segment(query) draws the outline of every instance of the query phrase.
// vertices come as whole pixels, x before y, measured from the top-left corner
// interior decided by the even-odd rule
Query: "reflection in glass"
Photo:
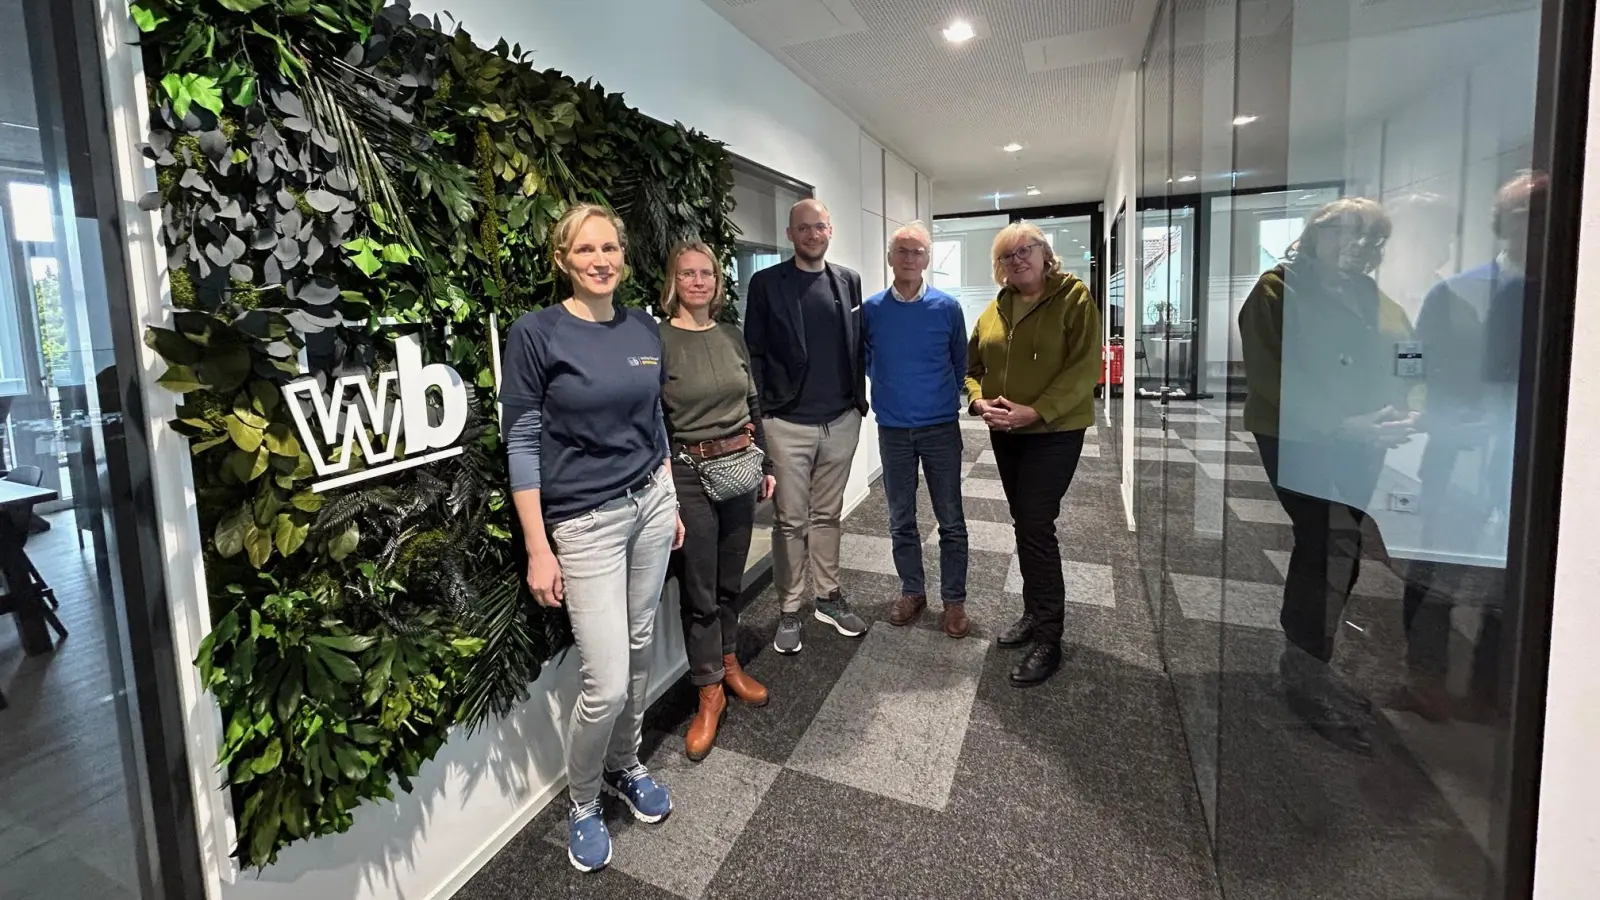
[[[1140,77],[1140,209],[1134,236],[1146,238],[1139,296],[1130,299],[1129,342],[1146,327],[1166,346],[1190,316],[1198,320],[1198,385],[1215,399],[1139,398],[1135,509],[1140,561],[1228,900],[1370,897],[1464,900],[1505,896],[1511,754],[1508,671],[1516,650],[1506,577],[1524,308],[1539,286],[1528,282],[1530,217],[1550,187],[1532,152],[1540,43],[1540,7],[1530,3],[1404,4],[1343,0],[1290,0],[1272,17],[1228,1],[1161,4]],[[1198,259],[1197,291],[1161,265],[1176,253],[1172,230],[1184,202],[1194,193],[1193,231],[1179,239]],[[1185,377],[1151,353],[1139,360],[1130,347],[1132,374],[1149,387]]]

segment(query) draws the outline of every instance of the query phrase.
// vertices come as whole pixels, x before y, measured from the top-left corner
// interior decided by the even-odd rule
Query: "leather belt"
[[[747,426],[745,430],[731,437],[680,445],[680,449],[685,453],[698,459],[707,460],[716,458],[745,450],[753,444],[753,426]]]

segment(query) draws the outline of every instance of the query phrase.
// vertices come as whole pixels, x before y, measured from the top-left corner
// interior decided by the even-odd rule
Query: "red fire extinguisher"
[[[1103,385],[1107,383],[1121,385],[1123,381],[1124,345],[1117,339],[1112,343],[1104,345],[1102,354],[1103,364],[1099,383]]]

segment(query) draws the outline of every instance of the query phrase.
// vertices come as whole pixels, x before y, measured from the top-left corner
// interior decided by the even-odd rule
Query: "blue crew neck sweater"
[[[960,393],[965,374],[968,336],[959,301],[934,287],[926,286],[920,299],[907,302],[896,298],[892,288],[874,294],[862,305],[868,374],[871,381],[871,400],[879,425],[895,428],[919,428],[956,421],[961,409]]]

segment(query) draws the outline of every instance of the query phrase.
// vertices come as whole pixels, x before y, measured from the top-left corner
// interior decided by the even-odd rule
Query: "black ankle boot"
[[[1021,618],[1006,629],[997,637],[997,645],[1003,648],[1013,648],[1023,646],[1032,642],[1033,636],[1034,620],[1032,615],[1024,614]]]
[[[1059,642],[1034,643],[1017,666],[1010,672],[1010,680],[1015,687],[1026,687],[1041,684],[1052,676],[1059,668],[1062,654]]]

